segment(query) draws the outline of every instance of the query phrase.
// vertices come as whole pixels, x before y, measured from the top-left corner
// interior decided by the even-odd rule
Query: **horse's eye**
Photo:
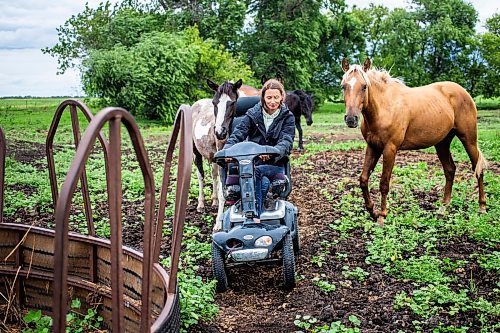
[[[362,88],[363,91],[366,91],[367,87],[366,85],[363,85]]]

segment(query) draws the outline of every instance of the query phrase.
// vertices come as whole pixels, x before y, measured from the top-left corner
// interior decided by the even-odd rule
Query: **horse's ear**
[[[242,79],[239,79],[234,85],[234,91],[239,90],[242,85]]]
[[[265,85],[263,84],[268,81],[267,77],[264,75],[262,75],[261,80],[261,85]]]
[[[215,92],[218,90],[219,85],[218,85],[212,81],[208,78],[206,80],[208,86]]]
[[[366,72],[371,68],[371,62],[370,58],[367,57],[363,65],[363,71]]]
[[[342,60],[342,69],[345,73],[346,72],[348,71],[350,66],[348,60],[344,57]]]

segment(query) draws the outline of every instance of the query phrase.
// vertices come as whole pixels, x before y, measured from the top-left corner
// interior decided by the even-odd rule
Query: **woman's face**
[[[265,105],[269,112],[272,113],[279,109],[281,103],[283,98],[279,89],[269,89],[265,91],[264,97]]]

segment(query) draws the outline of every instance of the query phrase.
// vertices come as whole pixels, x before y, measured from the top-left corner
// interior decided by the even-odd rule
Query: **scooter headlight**
[[[272,237],[268,236],[264,236],[257,238],[254,244],[257,247],[266,247],[272,244]]]

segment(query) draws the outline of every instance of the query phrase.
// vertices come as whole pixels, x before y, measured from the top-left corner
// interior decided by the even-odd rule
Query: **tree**
[[[82,78],[84,89],[88,95],[102,98],[104,104],[118,105],[130,110],[132,114],[150,118],[160,118],[168,124],[172,123],[176,111],[180,104],[185,103],[192,104],[195,100],[208,96],[209,89],[204,84],[205,78],[209,77],[219,82],[228,78],[238,77],[245,80],[251,77],[252,73],[248,66],[234,58],[213,41],[200,39],[197,29],[193,28],[180,33],[153,32],[143,35],[137,43],[130,47],[119,44],[109,50],[94,50],[83,63],[83,71]]]
[[[386,36],[380,47],[380,62],[394,74],[403,78],[407,84],[411,86],[424,85],[432,82],[448,80],[455,81],[470,90],[476,85],[468,76],[470,70],[480,68],[475,65],[474,28],[477,21],[477,13],[471,5],[462,0],[413,0],[408,9],[396,9],[390,12],[383,24]]]
[[[352,59],[357,59],[365,56],[365,48],[366,40],[362,33],[363,27],[359,18],[346,10],[347,8],[344,1],[336,1],[329,4],[323,11],[321,27],[322,27],[322,32],[319,45],[316,51],[318,55],[317,68],[312,79],[313,89],[316,95],[316,100],[322,102],[331,96],[339,97],[340,93],[340,81],[342,77],[342,72],[340,64],[343,57],[348,57]]]
[[[367,42],[366,49],[367,56],[373,59],[379,55],[379,45],[383,43],[389,33],[386,29],[386,25],[384,23],[389,13],[389,9],[382,5],[375,5],[371,2],[368,8],[364,9],[353,8],[352,13],[357,19],[362,27],[361,32],[364,38]]]
[[[245,40],[242,46],[242,53],[247,56],[246,61],[254,71],[257,77],[279,77],[283,79],[288,89],[296,88],[311,89],[311,79],[317,64],[317,55],[315,51],[318,48],[321,34],[321,15],[320,11],[321,1],[315,0],[289,0],[281,1],[259,0],[251,2],[250,11],[253,18],[249,25],[249,29],[246,33]]]
[[[487,31],[479,37],[479,47],[481,56],[486,62],[485,74],[483,77],[482,93],[487,97],[500,96],[500,78],[498,74],[500,71],[500,14],[495,14],[486,21],[486,27]]]
[[[84,10],[68,19],[63,25],[57,28],[59,41],[55,46],[43,48],[42,52],[58,58],[59,74],[64,73],[67,69],[79,66],[82,60],[86,59],[91,52],[98,50],[110,50],[118,44],[130,46],[136,43],[144,33],[153,32],[164,25],[162,17],[150,11],[148,6],[135,4],[135,1],[126,1],[116,4],[112,7],[109,1],[99,3],[97,8],[93,9],[86,4]]]
[[[211,0],[158,0],[166,15],[168,28],[167,31],[181,31],[189,27],[197,26],[200,32],[200,36],[205,39],[209,38],[217,41],[223,45],[227,50],[234,51],[238,48],[248,7],[248,1],[244,0],[219,0],[215,1]]]

